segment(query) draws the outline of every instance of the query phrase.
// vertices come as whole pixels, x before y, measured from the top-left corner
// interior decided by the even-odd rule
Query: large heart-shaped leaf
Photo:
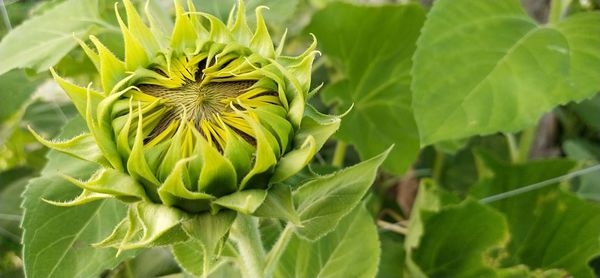
[[[20,206],[20,199],[16,197],[21,195],[27,183],[28,179],[35,175],[34,170],[26,167],[17,167],[12,169],[0,172],[0,243],[4,248],[0,250],[0,254],[11,249],[10,247],[16,247],[20,245],[20,239],[21,231],[18,224],[22,216],[22,210]]]
[[[439,0],[434,3],[417,44],[412,72],[413,109],[423,144],[429,144],[451,139],[457,139],[475,135],[483,135],[501,131],[510,132],[518,130],[536,122],[541,115],[557,105],[590,97],[600,90],[600,13],[594,12],[576,14],[556,23],[540,25],[527,15],[518,0],[497,1],[493,0]]]
[[[246,15],[252,25],[256,22],[255,9],[259,6],[263,5],[269,8],[269,10],[264,12],[265,19],[269,24],[278,26],[278,25],[282,24],[292,16],[298,5],[299,0],[288,0],[284,1],[278,0],[245,0],[246,10]],[[238,0],[194,0],[194,2],[199,9],[203,11],[214,15],[225,21],[227,20],[230,12]]]
[[[493,277],[495,270],[486,260],[488,258],[486,253],[504,244],[508,238],[508,231],[506,221],[501,214],[472,200],[468,200],[458,205],[450,206],[443,209],[438,213],[428,218],[424,223],[424,234],[417,249],[413,250],[411,258],[422,270],[428,277]]]
[[[2,123],[8,119],[20,109],[34,92],[41,80],[39,79],[32,80],[25,75],[21,70],[14,70],[0,76],[0,84],[2,84],[2,90],[0,93],[3,100],[0,104],[0,123]]]
[[[407,277],[405,274],[405,267],[403,263],[405,260],[405,253],[403,240],[403,236],[394,232],[380,232],[379,236],[381,243],[381,255],[378,272],[376,278],[403,278]]]
[[[515,264],[526,264],[532,269],[544,269],[551,268],[564,269],[574,277],[594,277],[592,270],[588,265],[589,261],[600,254],[600,205],[586,202],[560,189],[555,185],[522,194],[490,203],[492,207],[503,213],[508,221],[511,238],[507,248],[508,255],[504,261],[504,265]],[[511,165],[503,163],[484,153],[478,155],[482,172],[481,182],[474,188],[473,194],[479,197],[485,197],[520,188],[525,185],[541,182],[569,172],[575,165],[575,161],[565,160],[539,160],[517,165]]]
[[[562,148],[566,155],[571,159],[575,159],[583,161],[585,165],[596,165],[599,163],[600,155],[600,146],[595,145],[590,142],[582,140],[569,140],[563,144]],[[596,171],[580,177],[577,189],[577,195],[583,198],[600,202],[600,171]]]
[[[375,179],[378,168],[386,158],[390,150],[390,149],[379,155],[361,163],[326,176],[319,177],[311,180],[302,185],[293,192],[293,200],[299,216],[301,226],[296,227],[296,233],[309,240],[316,240],[333,230],[342,218],[356,207]]]
[[[0,75],[14,68],[32,68],[39,72],[44,71],[55,64],[72,49],[76,46],[77,42],[73,37],[82,38],[91,33],[93,27],[102,23],[98,9],[98,0],[89,0],[85,1],[75,0],[68,0],[51,8],[41,15],[31,18],[20,25],[4,37],[0,43]]]
[[[331,278],[362,277],[374,277],[376,273],[380,254],[379,242],[376,227],[368,211],[361,205],[356,208],[342,220],[335,230],[326,236],[315,242],[308,241],[294,235],[288,244],[278,264],[274,277],[327,277]]]
[[[172,245],[171,251],[177,262],[185,271],[201,278],[203,274],[204,258],[204,245],[199,241],[195,240],[191,240],[186,242]],[[214,277],[233,278],[242,277],[240,270],[234,259],[230,255],[232,254],[222,254],[216,261],[212,263],[208,277]],[[226,249],[224,252],[230,251]]]
[[[395,143],[395,147],[384,164],[384,168],[397,174],[403,174],[416,157],[419,149],[418,142],[418,135],[410,106],[411,100],[410,79],[411,58],[415,49],[415,43],[425,16],[422,8],[418,5],[409,5],[359,6],[341,3],[335,3],[316,13],[307,29],[318,37],[320,47],[324,54],[333,59],[343,75],[341,80],[326,87],[322,93],[323,99],[328,103],[338,102],[337,111],[341,113],[353,105],[355,106],[344,118],[336,137],[354,145],[363,159],[377,154]]]
[[[44,202],[42,198],[53,200],[67,200],[77,195],[80,190],[58,175],[58,171],[80,178],[85,178],[93,172],[95,166],[88,163],[57,152],[51,151],[48,157],[49,161],[40,178],[31,180],[24,194],[25,199],[22,205],[24,209],[23,230],[23,259],[27,277],[91,277],[98,276],[103,270],[112,268],[132,253],[125,253],[117,258],[115,249],[101,249],[93,248],[90,244],[98,242],[108,235],[112,230],[126,214],[126,207],[114,200],[100,201],[76,207],[67,208],[54,206]],[[80,119],[66,126],[70,136],[82,131],[84,125],[83,120]]]

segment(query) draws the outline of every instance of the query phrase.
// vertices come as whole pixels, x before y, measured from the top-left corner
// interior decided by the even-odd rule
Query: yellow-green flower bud
[[[102,165],[87,182],[64,177],[83,190],[82,194],[72,201],[51,203],[69,206],[106,198],[116,198],[130,204],[129,215],[101,245],[127,249],[169,243],[176,239],[185,237],[180,224],[187,219],[199,214],[215,215],[222,211],[234,211],[251,214],[260,206],[272,184],[284,181],[306,166],[316,152],[339,126],[339,118],[321,114],[305,103],[309,95],[311,67],[315,53],[316,41],[302,54],[293,57],[282,55],[283,42],[275,49],[261,13],[264,7],[256,8],[256,30],[252,32],[246,22],[243,1],[239,1],[227,24],[208,14],[197,12],[190,0],[187,11],[175,0],[176,20],[169,38],[156,23],[151,14],[147,13],[148,27],[128,0],[124,0],[127,22],[116,12],[125,44],[124,62],[117,58],[95,37],[91,37],[95,50],[80,42],[100,74],[101,90],[80,87],[66,81],[53,72],[55,79],[68,94],[87,123],[90,132],[76,137],[66,142],[53,142],[37,138],[49,147]],[[168,242],[160,241],[168,235]]]

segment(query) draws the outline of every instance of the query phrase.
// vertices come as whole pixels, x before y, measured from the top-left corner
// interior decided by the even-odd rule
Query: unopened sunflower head
[[[52,148],[101,165],[88,181],[64,177],[84,191],[72,201],[51,203],[66,206],[77,205],[100,199],[115,198],[130,204],[129,215],[101,245],[126,249],[169,243],[178,238],[186,238],[180,224],[187,218],[230,211],[251,214],[261,205],[271,185],[284,181],[305,167],[316,152],[339,126],[339,118],[321,114],[305,103],[309,95],[311,68],[315,53],[316,41],[303,53],[297,56],[282,56],[283,40],[275,50],[261,13],[264,7],[256,8],[256,27],[253,32],[246,22],[243,1],[239,1],[227,24],[212,15],[198,12],[190,1],[186,9],[176,0],[176,20],[170,36],[164,34],[164,26],[157,25],[151,14],[146,13],[146,23],[129,1],[125,0],[126,21],[116,12],[126,47],[124,61],[116,57],[95,37],[90,37],[95,49],[79,42],[100,73],[101,90],[81,87],[70,83],[53,73],[56,80],[67,93],[87,123],[90,132],[64,142],[47,141],[36,135],[41,142]]]

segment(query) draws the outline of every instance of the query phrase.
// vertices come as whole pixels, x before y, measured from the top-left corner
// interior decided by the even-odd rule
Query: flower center
[[[175,120],[180,120],[185,114],[186,120],[192,121],[195,127],[206,137],[211,136],[211,134],[205,134],[207,130],[203,127],[210,127],[209,132],[220,126],[223,121],[224,112],[232,113],[231,103],[240,95],[248,91],[255,82],[251,81],[213,82],[201,85],[199,82],[192,81],[179,88],[172,89],[166,88],[156,85],[145,85],[139,86],[140,90],[146,94],[166,100],[165,105],[170,108],[169,112],[162,118],[146,139],[146,143],[155,138],[167,129]],[[229,126],[239,133],[244,132],[234,126]],[[246,138],[249,134],[239,134]]]

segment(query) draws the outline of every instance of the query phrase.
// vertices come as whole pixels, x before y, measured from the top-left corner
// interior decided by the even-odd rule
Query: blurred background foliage
[[[600,171],[559,184],[489,204],[482,203],[477,200],[600,163],[600,95],[584,101],[559,107],[546,114],[533,129],[531,148],[520,162],[510,155],[510,137],[517,140],[529,135],[523,133],[499,134],[445,142],[419,149],[419,141],[410,106],[410,72],[412,55],[419,32],[432,1],[354,0],[247,0],[247,9],[251,18],[255,6],[264,5],[271,7],[265,16],[276,41],[288,30],[287,53],[298,53],[311,41],[310,33],[317,35],[322,56],[314,63],[313,87],[325,84],[320,95],[310,100],[320,111],[341,114],[354,104],[335,140],[329,141],[311,165],[316,172],[325,173],[371,156],[392,144],[397,145],[368,196],[369,207],[379,227],[382,252],[378,277],[401,277],[414,271],[414,265],[432,277],[469,277],[478,274],[485,277],[561,276],[564,269],[576,277],[600,276]],[[68,0],[4,0],[4,8],[0,39],[13,34],[20,42],[26,59],[2,61],[0,80],[0,277],[19,277],[23,275],[20,244],[21,194],[30,179],[37,176],[45,165],[47,148],[36,142],[26,128],[30,126],[49,138],[55,137],[76,113],[66,96],[51,79],[47,67],[52,66],[64,76],[82,85],[97,81],[96,70],[72,37],[84,38],[93,34],[102,38],[116,55],[122,56],[122,42],[114,15],[114,0],[89,1],[89,10],[69,10]],[[169,275],[183,275],[167,249],[151,249],[103,273],[102,277],[151,277]],[[196,6],[223,19],[227,17],[235,0],[194,0]],[[523,4],[529,14],[542,23],[547,19],[549,1],[525,0]],[[165,22],[174,14],[171,0],[150,0],[148,7],[164,16]],[[599,9],[600,0],[571,1],[568,11],[574,13]],[[37,21],[37,27],[14,34],[8,32],[28,21]],[[420,219],[408,218],[415,209],[421,212]],[[77,13],[77,22],[61,22]],[[375,90],[384,91],[373,98],[367,94]],[[383,106],[368,107],[383,101]],[[426,178],[430,179],[419,187],[419,183]],[[136,1],[142,8],[146,1]]]

